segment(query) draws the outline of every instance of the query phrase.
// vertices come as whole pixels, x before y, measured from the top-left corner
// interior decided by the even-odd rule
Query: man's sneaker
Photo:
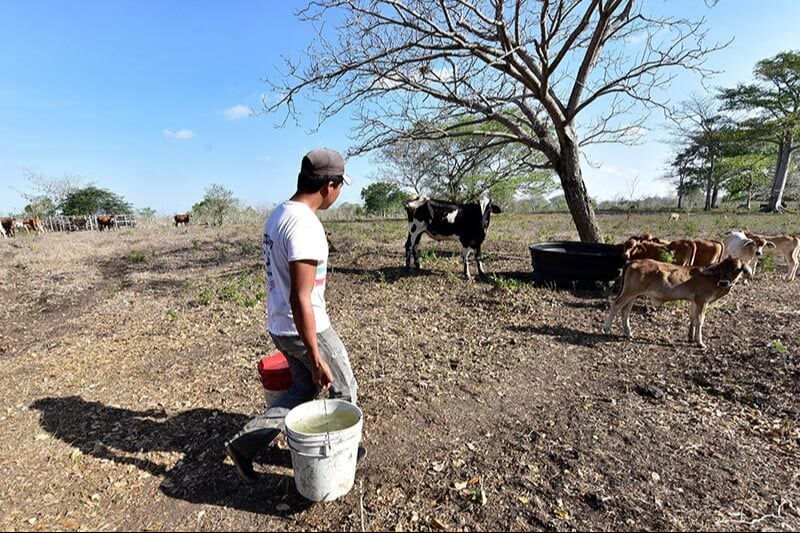
[[[258,480],[258,476],[253,467],[253,462],[242,455],[237,451],[231,442],[225,442],[225,450],[227,455],[232,461],[235,466],[240,477],[247,482],[250,483],[254,482]]]
[[[367,452],[366,448],[360,445],[358,446],[357,457],[357,465],[361,464],[366,457],[367,456]]]

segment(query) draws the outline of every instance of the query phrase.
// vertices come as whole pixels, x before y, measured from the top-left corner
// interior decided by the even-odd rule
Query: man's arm
[[[316,332],[316,325],[311,302],[311,295],[315,282],[317,262],[311,260],[289,262],[290,286],[290,303],[296,328],[302,341],[305,345],[311,359],[313,380],[318,387],[324,388],[333,382],[333,376],[327,364],[321,356],[318,348]]]

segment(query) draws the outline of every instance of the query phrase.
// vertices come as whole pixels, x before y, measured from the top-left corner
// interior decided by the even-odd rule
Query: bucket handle
[[[332,448],[331,443],[329,437],[325,443],[318,447],[323,451],[321,455],[317,454],[313,454],[307,453],[298,449],[294,446],[292,441],[289,439],[286,440],[287,445],[293,452],[305,457],[317,458],[322,457],[326,458],[329,457]]]

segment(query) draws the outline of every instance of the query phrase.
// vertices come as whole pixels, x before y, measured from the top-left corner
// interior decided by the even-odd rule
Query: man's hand
[[[320,389],[324,389],[333,383],[334,379],[330,369],[326,362],[320,359],[318,366],[312,363],[312,377],[314,382]]]

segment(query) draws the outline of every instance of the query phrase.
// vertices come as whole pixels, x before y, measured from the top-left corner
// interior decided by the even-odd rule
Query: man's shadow
[[[41,425],[48,432],[86,455],[134,466],[162,479],[160,490],[168,496],[192,502],[219,505],[257,513],[287,516],[304,510],[313,505],[296,491],[293,476],[266,471],[261,480],[251,485],[240,480],[234,466],[225,463],[224,440],[238,431],[249,419],[244,415],[228,413],[215,409],[197,408],[170,417],[162,410],[136,411],[85,400],[78,396],[41,398],[30,406],[41,412]],[[291,468],[290,452],[272,445],[257,459],[259,463]],[[183,457],[172,467],[147,457],[157,451],[182,453]],[[275,510],[278,504],[285,504],[284,511]]]

